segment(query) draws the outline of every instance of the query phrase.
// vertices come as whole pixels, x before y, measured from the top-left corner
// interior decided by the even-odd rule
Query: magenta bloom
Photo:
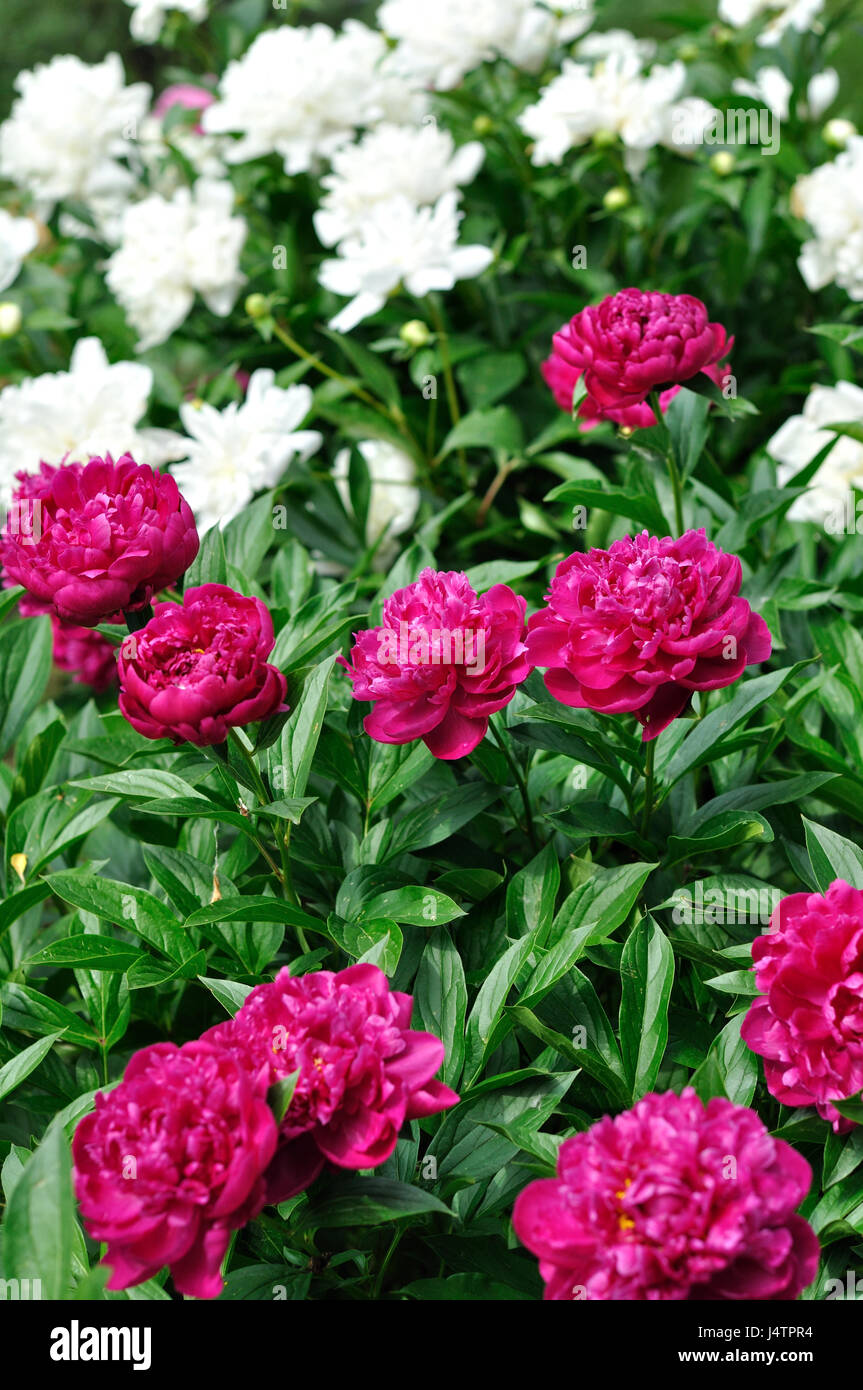
[[[117,654],[110,642],[96,631],[63,622],[52,614],[51,619],[53,634],[53,660],[56,667],[73,674],[75,682],[88,685],[96,691],[107,689],[117,678]],[[122,621],[122,615],[118,615],[117,621]]]
[[[769,931],[754,940],[752,948],[757,984],[764,997],[753,1000],[742,1026],[742,1038],[753,1051],[765,1058],[765,1076],[770,1093],[786,1106],[816,1105],[819,1114],[840,1134],[854,1127],[830,1102],[854,1096],[863,1089],[863,893],[838,879],[822,894],[797,893],[783,898],[772,915]]]
[[[176,83],[168,86],[158,97],[153,108],[153,114],[161,120],[176,106],[193,111],[201,112],[214,103],[216,99],[215,95],[207,89],[188,83]],[[203,130],[199,123],[192,127],[196,133],[202,134]]]
[[[512,1222],[518,1237],[539,1259],[547,1300],[759,1300],[793,1300],[815,1278],[820,1245],[809,1223],[794,1212],[808,1192],[812,1175],[809,1165],[788,1143],[772,1138],[754,1111],[721,1098],[711,1098],[706,1107],[690,1087],[682,1093],[649,1094],[616,1119],[607,1117],[560,1145],[556,1178],[532,1182],[516,1199]]]
[[[571,413],[574,390],[583,372],[583,368],[572,361],[567,324],[553,337],[553,352],[541,367],[544,379],[551,389],[556,402],[567,414]],[[582,434],[588,432],[606,420],[632,430],[652,427],[657,421],[652,407],[647,401],[617,409],[601,409],[589,394],[582,399],[576,413]],[[728,370],[728,363],[706,367],[703,372],[721,389]],[[670,403],[682,388],[676,384],[660,394],[660,405],[664,416]]]
[[[675,296],[629,288],[579,312],[553,336],[553,352],[543,365],[543,375],[561,409],[571,412],[574,388],[583,373],[588,392],[577,414],[590,427],[604,418],[632,428],[647,428],[655,423],[653,410],[646,402],[650,393],[660,386],[667,388],[659,399],[664,412],[680,385],[703,371],[721,386],[722,370],[718,366],[734,346],[721,325],[709,323],[705,305],[690,295]]]
[[[42,463],[39,474],[22,477],[13,499],[13,509],[0,540],[0,558],[11,581],[23,585],[34,599],[51,607],[62,620],[91,628],[121,610],[141,609],[155,593],[178,580],[196,557],[199,541],[192,512],[171,476],[138,464],[127,453],[115,463],[110,457],[56,467]]]
[[[739,678],[747,666],[768,660],[772,637],[764,621],[739,594],[742,578],[741,561],[709,543],[703,530],[686,532],[679,540],[651,537],[647,532],[615,541],[609,549],[572,554],[558,565],[545,607],[529,619],[527,644],[531,665],[548,668],[544,681],[551,695],[565,705],[610,713],[632,712],[644,727],[643,740],[653,739],[686,709],[693,691],[724,687]]]
[[[277,1146],[275,1117],[239,1062],[225,1051],[200,1040],[178,1047],[171,1043],[159,1043],[134,1054],[117,1089],[96,1095],[95,1110],[78,1123],[73,1142],[76,1193],[89,1235],[108,1244],[105,1262],[113,1268],[107,1287],[116,1291],[147,1280],[169,1265],[177,1291],[199,1298],[216,1298],[222,1287],[220,1268],[232,1231],[255,1217],[266,1201],[263,1174]]]
[[[206,584],[185,591],[182,606],[168,601],[155,604],[153,617],[144,628],[124,640],[118,660],[121,712],[137,731],[150,739],[167,738],[205,746],[224,742],[230,728],[245,726],[285,710],[286,679],[281,672],[265,661],[275,644],[272,621],[267,607],[258,599],[241,595],[225,585]]]
[[[234,1018],[208,1031],[204,1038],[229,1049],[264,1088],[299,1071],[292,1099],[281,1125],[279,1152],[268,1174],[268,1202],[279,1202],[308,1186],[328,1161],[342,1168],[359,1169],[377,1166],[391,1156],[404,1121],[429,1115],[456,1104],[459,1096],[442,1083],[432,1079],[444,1059],[444,1046],[435,1035],[410,1030],[412,996],[391,991],[382,971],[364,963],[336,973],[321,971],[294,978],[284,967],[273,982],[253,989]]]
[[[350,662],[342,660],[352,679],[354,699],[374,701],[374,708],[364,721],[365,730],[375,741],[402,745],[421,737],[434,756],[448,761],[468,755],[485,736],[490,715],[506,706],[530,668],[523,639],[526,603],[505,585],[496,585],[480,598],[461,572],[435,572],[429,568],[412,584],[390,596],[383,607],[383,626],[356,634]]]

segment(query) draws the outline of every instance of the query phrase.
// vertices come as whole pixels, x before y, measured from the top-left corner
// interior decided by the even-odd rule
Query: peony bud
[[[630,203],[630,195],[628,190],[622,186],[615,186],[606,192],[603,199],[603,206],[610,212],[620,211]]]
[[[253,293],[246,297],[244,306],[246,314],[251,318],[257,320],[266,317],[270,312],[270,306],[268,298],[264,295],[260,293]]]
[[[736,160],[734,154],[728,151],[719,151],[712,155],[709,161],[710,168],[720,177],[725,177],[731,174],[734,170],[736,166]]]
[[[825,142],[835,148],[844,148],[848,141],[858,134],[857,128],[852,121],[842,118],[833,118],[826,123],[822,132]]]
[[[23,320],[21,309],[17,304],[7,301],[0,304],[0,339],[6,339],[15,336],[21,328]]]
[[[417,319],[404,322],[399,331],[399,336],[406,345],[413,348],[419,348],[428,344],[432,336],[428,327],[423,321]]]

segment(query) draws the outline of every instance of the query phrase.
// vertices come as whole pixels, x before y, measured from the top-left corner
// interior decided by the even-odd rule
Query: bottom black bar
[[[357,1343],[350,1333],[368,1313],[368,1304],[320,1303],[299,1310],[286,1301],[196,1302],[191,1300],[147,1301],[121,1298],[96,1302],[40,1302],[8,1299],[0,1304],[0,1331],[26,1349],[27,1368],[61,1377],[73,1367],[100,1375],[100,1367],[155,1375],[188,1362],[198,1376],[212,1370],[223,1384],[232,1373],[248,1378],[250,1365],[261,1365],[261,1358],[279,1358],[303,1347],[311,1356],[323,1356],[329,1378],[338,1367],[340,1352],[354,1370],[369,1342]],[[568,1356],[579,1360],[587,1352],[605,1361],[613,1372],[687,1366],[696,1372],[709,1365],[735,1373],[737,1366],[759,1366],[765,1373],[797,1365],[819,1373],[845,1365],[859,1339],[861,1318],[855,1301],[811,1303],[582,1303],[561,1315],[547,1306],[516,1325],[511,1304],[505,1308],[511,1336],[501,1339],[498,1316],[485,1333],[485,1316],[476,1304],[471,1338],[452,1357],[482,1364],[484,1370],[528,1331],[535,1351],[537,1330],[567,1337]],[[362,1337],[382,1330],[390,1357],[402,1326],[416,1349],[418,1325],[410,1313],[408,1324],[394,1323],[375,1306]],[[434,1342],[449,1335],[449,1313],[420,1313]],[[411,1373],[412,1353],[406,1352],[398,1378]]]

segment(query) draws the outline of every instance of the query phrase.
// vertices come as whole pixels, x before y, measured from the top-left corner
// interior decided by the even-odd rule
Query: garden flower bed
[[[860,494],[863,490],[863,139],[850,52],[863,36],[861,5],[720,0],[668,8],[570,0],[396,0],[317,11],[260,0],[127,0],[130,42],[92,63],[67,52],[23,70],[0,127],[0,1167],[3,1297],[54,1302],[471,1301],[822,1302],[856,1297],[863,1273],[863,664]]]

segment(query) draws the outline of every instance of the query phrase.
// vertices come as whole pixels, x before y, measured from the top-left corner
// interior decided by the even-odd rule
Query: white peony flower
[[[127,451],[138,461],[156,466],[177,455],[176,449],[181,437],[165,430],[139,429],[138,422],[145,413],[153,383],[152,371],[143,364],[130,362],[109,364],[103,345],[97,337],[79,339],[72,354],[69,370],[41,375],[0,390],[0,497],[10,492],[17,471],[37,471],[41,461],[59,465],[68,454],[71,462],[111,453],[115,459]]]
[[[378,568],[388,569],[394,561],[399,549],[396,538],[407,532],[414,522],[422,498],[416,484],[416,471],[414,461],[409,455],[389,441],[373,439],[357,443],[357,447],[366,465],[371,485],[365,532],[365,544],[370,547],[380,540],[374,555]],[[350,449],[344,448],[337,453],[333,466],[333,477],[346,510],[351,511],[349,482]]]
[[[10,117],[0,127],[0,174],[33,196],[39,217],[47,218],[61,199],[76,199],[99,213],[126,201],[135,183],[132,173],[117,161],[132,153],[138,123],[149,106],[150,88],[144,83],[126,87],[121,60],[112,53],[99,64],[89,65],[72,55],[57,56],[48,63],[20,73],[14,82],[19,94],[13,104]]]
[[[431,118],[420,127],[402,127],[385,124],[368,133],[356,144],[345,146],[332,156],[332,172],[321,179],[326,192],[313,219],[317,235],[324,245],[331,246],[351,235],[362,235],[370,207],[389,198],[401,195],[417,205],[433,204],[445,193],[471,181],[482,163],[485,152],[481,142],[471,142],[456,150],[450,132],[440,130]]]
[[[138,334],[140,351],[165,341],[186,318],[198,293],[212,313],[223,317],[230,312],[245,277],[239,272],[239,257],[248,231],[243,218],[232,215],[234,192],[229,182],[199,179],[193,190],[181,187],[168,200],[157,193],[126,209],[121,226],[121,244],[107,262],[107,283]]]
[[[737,94],[751,97],[764,103],[782,120],[788,119],[792,84],[783,71],[776,66],[767,66],[759,69],[754,80],[736,79],[732,82],[732,91]]]
[[[766,66],[759,69],[753,82],[736,78],[731,85],[735,93],[751,97],[761,101],[773,111],[781,121],[789,118],[792,84],[783,71],[775,66]],[[835,69],[829,68],[812,76],[808,83],[806,101],[799,104],[800,117],[816,119],[832,104],[839,90],[839,76]]]
[[[746,27],[762,14],[768,22],[756,41],[763,46],[773,46],[779,43],[789,27],[801,33],[809,31],[823,7],[824,0],[719,0],[718,16],[724,22],[736,28]]]
[[[20,218],[12,216],[6,209],[0,209],[0,293],[8,288],[15,280],[20,272],[23,260],[37,245],[39,238],[38,228],[33,220],[27,217]]]
[[[715,112],[709,103],[693,99],[679,99],[687,77],[682,61],[643,72],[638,52],[622,46],[594,66],[570,60],[565,61],[561,72],[540,94],[539,100],[522,113],[518,124],[534,142],[532,161],[535,165],[559,164],[571,149],[584,144],[601,131],[618,135],[632,157],[627,160],[630,172],[638,172],[643,165],[646,151],[660,144],[679,148],[697,141],[699,132],[707,127]],[[682,126],[688,135],[686,140],[679,138]]]
[[[563,0],[559,3],[538,4],[533,0],[436,0],[432,6],[425,0],[384,0],[378,11],[378,25],[389,38],[398,41],[393,60],[398,68],[416,80],[442,91],[456,87],[468,73],[485,62],[502,56],[523,70],[537,71],[558,39],[569,41],[585,31],[592,21],[592,7],[577,0]]]
[[[556,18],[557,38],[559,42],[568,43],[581,37],[590,27],[594,19],[593,0],[542,0],[543,4],[552,11]]]
[[[241,511],[257,493],[276,486],[292,459],[307,460],[320,446],[323,438],[318,431],[297,429],[312,408],[312,390],[305,384],[295,384],[284,389],[275,385],[274,371],[260,368],[252,374],[243,403],[232,403],[220,411],[207,404],[185,403],[179,413],[190,440],[185,440],[186,456],[171,469],[179,487],[192,508],[201,534],[217,524],[223,526]]]
[[[797,264],[809,290],[817,291],[833,281],[845,290],[853,301],[863,301],[863,137],[854,137],[834,161],[820,166],[797,181],[792,191],[792,210],[811,225],[814,236],[803,245]]]
[[[155,43],[159,38],[168,10],[183,12],[192,22],[199,23],[207,17],[208,9],[208,0],[125,0],[126,4],[132,7],[134,11],[130,19],[130,30],[133,37],[141,43]]]
[[[220,100],[203,113],[202,127],[211,134],[239,133],[241,138],[231,145],[226,158],[235,163],[278,152],[288,174],[303,173],[351,139],[359,128],[373,126],[384,120],[411,122],[417,120],[427,107],[427,97],[414,92],[393,70],[384,37],[357,21],[347,21],[339,34],[320,22],[307,28],[285,27],[260,33],[242,58],[229,64],[220,83]]]
[[[789,418],[768,443],[767,451],[779,464],[777,475],[780,486],[793,485],[795,476],[834,438],[835,444],[809,484],[806,492],[795,501],[788,515],[793,520],[813,520],[821,523],[842,508],[852,488],[863,489],[863,444],[847,436],[835,436],[824,426],[851,423],[863,423],[863,389],[843,380],[833,387],[814,385],[807,399],[802,414]]]
[[[347,332],[383,307],[388,295],[402,283],[409,294],[421,297],[434,290],[450,290],[458,279],[477,277],[493,261],[493,251],[480,245],[457,246],[458,228],[462,214],[457,210],[457,194],[450,192],[443,195],[433,207],[417,207],[402,195],[372,205],[361,234],[346,239],[338,248],[338,258],[324,261],[320,269],[320,282],[333,293],[351,297],[351,302],[329,323],[336,331]]]
[[[655,56],[657,45],[653,39],[639,39],[627,30],[613,29],[606,31],[589,34],[580,41],[577,49],[579,60],[588,59],[594,63],[612,57],[633,57],[637,59],[641,68],[648,65]]]

